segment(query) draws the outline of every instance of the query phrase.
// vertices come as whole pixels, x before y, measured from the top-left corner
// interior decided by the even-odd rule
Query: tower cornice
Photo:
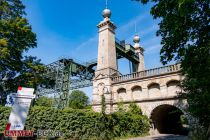
[[[109,25],[111,27],[113,27],[111,28],[115,30],[117,27],[113,24],[115,23],[111,22],[108,18],[107,20],[105,20],[101,22],[96,26],[99,28],[100,28],[104,26]]]

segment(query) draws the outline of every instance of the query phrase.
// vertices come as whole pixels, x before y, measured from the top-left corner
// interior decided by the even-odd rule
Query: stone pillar
[[[132,90],[128,89],[127,91],[126,89],[127,98],[126,96],[126,101],[134,101],[133,94]]]
[[[117,70],[116,50],[115,43],[115,32],[116,26],[110,21],[109,17],[104,17],[104,20],[99,23],[97,27],[99,28],[99,38],[98,51],[97,70],[103,70],[101,69],[111,68]]]
[[[135,52],[139,57],[139,62],[138,66],[137,71],[144,71],[145,70],[144,59],[144,50],[140,45],[140,37],[137,35],[135,35],[133,40],[135,44],[134,43]]]
[[[141,99],[147,99],[149,97],[148,88],[146,87],[142,87],[142,95]]]
[[[168,96],[167,91],[167,86],[165,84],[161,84],[163,85],[160,85],[160,90],[161,96],[162,98],[166,98]]]
[[[117,75],[117,62],[116,57],[115,36],[115,32],[116,26],[110,21],[111,12],[108,8],[103,11],[103,15],[104,19],[98,24],[99,32],[98,56],[97,63],[97,68],[95,72],[95,76],[93,80],[93,103],[92,101],[93,110],[99,112],[101,107],[101,101],[102,97],[100,96],[105,96],[106,108],[106,113],[108,113],[112,112],[112,85],[111,87],[112,81],[111,82],[112,75]]]
[[[145,70],[144,57],[144,53],[142,52],[144,52],[143,48],[140,47],[140,48],[136,50],[137,55],[138,53],[139,58],[138,71],[144,71]]]

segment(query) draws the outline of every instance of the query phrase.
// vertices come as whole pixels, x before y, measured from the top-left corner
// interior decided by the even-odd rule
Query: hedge
[[[62,110],[46,107],[35,106],[30,109],[30,111],[26,121],[25,129],[28,130],[56,130],[60,131],[64,133],[63,139],[85,140],[94,139],[101,139],[99,140],[113,139],[119,137],[138,136],[147,134],[149,130],[149,119],[145,116],[141,114],[135,113],[131,111],[125,112],[116,112],[112,114],[108,115],[102,115],[104,114],[94,112],[90,110],[66,109]],[[7,122],[10,109],[6,107],[0,107],[0,120],[3,127],[6,123]],[[1,127],[1,131],[5,129]]]
[[[5,129],[6,125],[8,121],[11,110],[11,108],[9,107],[0,106],[0,133],[4,133],[3,132]]]

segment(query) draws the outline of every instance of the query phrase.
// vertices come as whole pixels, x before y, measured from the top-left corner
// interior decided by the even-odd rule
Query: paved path
[[[129,140],[188,140],[187,137],[187,136],[174,135],[170,134],[159,134],[157,135],[144,137],[140,137],[128,139]]]

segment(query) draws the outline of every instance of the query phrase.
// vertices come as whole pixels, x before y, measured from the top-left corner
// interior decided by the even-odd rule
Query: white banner
[[[25,122],[28,114],[29,108],[31,104],[32,99],[35,98],[35,95],[33,94],[34,90],[33,88],[28,88],[18,87],[18,90],[16,96],[15,94],[15,99],[14,104],[13,104],[11,113],[9,117],[9,122],[10,126],[9,130],[23,130],[24,128]]]

